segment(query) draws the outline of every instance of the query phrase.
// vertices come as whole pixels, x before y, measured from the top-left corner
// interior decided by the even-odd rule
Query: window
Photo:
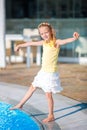
[[[87,18],[87,4],[86,0],[64,0],[66,1],[62,0],[53,0],[55,1],[51,0],[6,0],[6,17],[9,18]]]

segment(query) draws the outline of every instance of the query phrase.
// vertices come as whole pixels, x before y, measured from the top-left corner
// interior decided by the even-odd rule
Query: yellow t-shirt
[[[42,70],[46,72],[57,72],[57,65],[59,50],[61,48],[56,48],[54,42],[52,41],[49,42],[51,43],[46,43],[44,42],[43,46],[43,50],[42,63]]]

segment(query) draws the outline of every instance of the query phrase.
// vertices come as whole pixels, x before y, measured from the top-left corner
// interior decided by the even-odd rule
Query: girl
[[[79,34],[76,32],[73,33],[73,37],[71,38],[63,39],[65,40],[56,39],[54,30],[53,30],[52,26],[48,23],[42,23],[38,26],[38,30],[40,35],[43,40],[35,42],[29,42],[16,46],[15,51],[18,51],[20,48],[30,46],[41,46],[42,44],[43,48],[42,65],[41,69],[35,77],[29,89],[23,98],[17,105],[12,108],[11,109],[11,110],[15,109],[22,108],[25,103],[32,95],[35,91],[37,87],[39,87],[43,89],[46,95],[48,103],[49,114],[48,114],[47,118],[43,119],[43,122],[49,122],[54,120],[54,115],[53,111],[54,107],[54,103],[52,95],[52,93],[56,93],[61,91],[63,90],[60,84],[59,76],[57,68],[57,64],[58,56],[60,48],[60,46],[74,41],[78,39],[79,38]]]

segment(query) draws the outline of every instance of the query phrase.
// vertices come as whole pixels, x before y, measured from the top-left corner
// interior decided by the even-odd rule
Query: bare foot
[[[49,116],[43,120],[41,121],[44,123],[45,123],[49,122],[54,121],[55,117],[54,119],[54,115],[50,115],[52,116]]]
[[[10,109],[10,110],[21,109],[22,109],[23,105],[17,104],[17,105],[11,108]]]

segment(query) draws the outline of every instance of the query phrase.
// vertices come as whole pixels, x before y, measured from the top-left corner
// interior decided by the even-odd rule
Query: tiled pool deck
[[[39,89],[33,94],[33,95],[30,100],[29,99],[25,105],[24,104],[23,110],[30,114],[39,121],[40,125],[45,128],[43,129],[50,130],[87,130],[87,103],[82,103],[64,96],[63,96],[59,94],[53,95],[55,104],[54,108],[55,120],[55,121],[45,124],[44,124],[40,121],[45,117],[47,116],[48,109],[46,99],[43,91]],[[28,88],[29,87],[25,86],[24,87],[20,85],[4,83],[5,82],[0,82],[0,99],[3,101],[5,101],[13,105],[14,105],[19,102],[27,90]]]

